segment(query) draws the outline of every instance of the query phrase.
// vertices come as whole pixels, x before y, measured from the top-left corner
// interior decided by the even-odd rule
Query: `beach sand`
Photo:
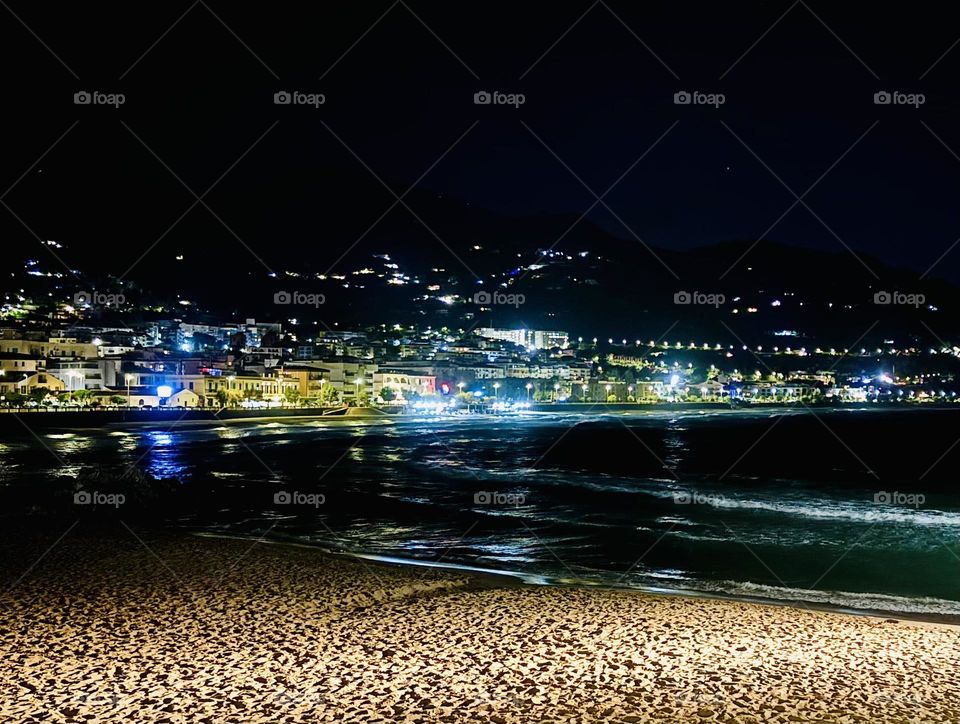
[[[397,567],[328,557],[305,547],[119,529],[111,533],[74,527],[33,569],[27,569],[63,532],[6,534],[0,548],[0,570],[7,593],[0,598],[0,722],[140,722],[256,724],[260,722],[646,722],[960,722],[960,628],[729,601],[593,589],[515,585],[447,571]]]

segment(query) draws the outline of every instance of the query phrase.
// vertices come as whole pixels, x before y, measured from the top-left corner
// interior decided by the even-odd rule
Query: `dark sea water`
[[[177,426],[169,430],[90,430],[4,437],[0,443],[0,482],[8,489],[37,488],[73,477],[90,466],[142,469],[158,477],[179,479],[184,500],[168,517],[167,524],[185,529],[309,543],[340,552],[521,574],[529,580],[680,590],[910,613],[960,615],[960,410],[726,411],[607,415],[542,414],[350,421],[229,423],[215,428]]]

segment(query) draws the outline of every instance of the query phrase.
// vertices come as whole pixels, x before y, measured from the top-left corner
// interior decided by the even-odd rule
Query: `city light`
[[[15,87],[9,87],[5,266],[0,279],[0,549],[4,554],[0,722],[509,722],[960,722],[960,439],[960,242],[956,225],[960,47],[947,3],[873,10],[844,3],[604,3],[573,7],[513,3],[503,12],[457,13],[454,4],[200,3],[130,23],[130,13],[46,13],[26,2],[11,2],[3,42]],[[102,74],[103,37],[120,51]]]

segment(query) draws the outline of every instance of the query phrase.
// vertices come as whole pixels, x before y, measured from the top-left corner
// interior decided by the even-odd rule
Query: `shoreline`
[[[960,715],[960,631],[955,627],[714,599],[659,595],[633,591],[510,584],[498,579],[332,557],[310,547],[128,528],[92,529],[79,525],[51,547],[64,531],[6,533],[0,565],[5,580],[0,619],[0,718],[5,721],[119,724],[123,722],[236,724],[393,721],[414,723],[627,722],[734,722],[738,724],[879,721],[889,723],[956,720]]]
[[[505,588],[535,586],[635,593],[640,595],[726,601],[753,605],[821,612],[874,619],[895,620],[899,622],[960,630],[960,614],[939,614],[879,609],[863,609],[810,601],[768,598],[691,589],[616,585],[582,579],[555,578],[543,575],[484,568],[453,563],[447,563],[372,554],[338,552],[316,545],[289,540],[259,538],[255,539],[243,536],[202,531],[185,531],[186,535],[205,538],[250,542],[256,540],[258,544],[294,547],[314,551],[317,555],[351,561],[363,560],[374,565],[415,570],[426,569],[473,577],[485,585]]]
[[[782,403],[770,403],[733,407],[724,403],[563,403],[558,405],[538,404],[522,412],[502,413],[472,413],[437,415],[417,414],[376,407],[337,409],[336,413],[289,408],[270,410],[229,410],[217,412],[203,409],[167,410],[69,410],[65,411],[11,410],[0,409],[0,432],[29,434],[27,430],[111,430],[184,427],[197,429],[225,425],[280,423],[300,424],[304,423],[397,422],[431,419],[443,420],[531,418],[544,419],[579,415],[587,419],[608,416],[647,416],[661,414],[691,413],[736,415],[766,413],[773,415],[810,411],[821,413],[939,412],[960,411],[960,405],[883,404],[809,405]]]

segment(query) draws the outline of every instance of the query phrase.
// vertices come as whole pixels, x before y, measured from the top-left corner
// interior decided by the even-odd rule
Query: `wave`
[[[709,593],[719,593],[740,597],[757,598],[779,602],[806,603],[821,605],[856,611],[885,611],[897,613],[905,613],[956,616],[960,615],[960,602],[930,597],[911,597],[871,592],[827,591],[773,586],[748,582],[724,581],[713,583],[700,581],[695,585],[696,589]]]
[[[870,523],[887,522],[926,526],[960,526],[960,514],[946,511],[934,510],[925,510],[891,507],[881,510],[882,503],[844,503],[837,501],[822,499],[809,503],[777,502],[753,499],[739,499],[722,496],[717,496],[706,501],[711,507],[725,509],[756,510],[813,519],[830,520],[846,520],[855,522]]]
[[[807,519],[854,522],[870,524],[885,522],[929,527],[942,526],[960,527],[960,513],[933,509],[909,508],[865,501],[861,503],[812,496],[806,501],[739,497],[729,492],[717,492],[717,487],[704,493],[672,480],[646,477],[641,480],[594,474],[590,476],[531,468],[498,471],[464,465],[456,461],[439,462],[419,462],[412,465],[447,478],[467,480],[477,483],[503,484],[508,483],[529,488],[541,486],[579,488],[601,493],[645,495],[662,500],[675,500],[678,495],[685,495],[696,504],[688,506],[692,513],[701,504],[717,509],[730,510],[758,511]]]
[[[595,492],[637,494],[649,496],[664,500],[675,500],[678,495],[685,495],[697,505],[703,504],[717,509],[736,510],[752,510],[811,519],[838,520],[866,523],[890,522],[926,526],[960,526],[960,513],[931,509],[909,508],[869,502],[858,503],[819,497],[804,502],[778,501],[755,498],[741,498],[729,493],[711,492],[703,493],[672,480],[646,477],[642,481],[600,475],[586,476],[531,468],[503,471],[466,466],[456,462],[422,463],[413,464],[449,478],[471,480],[480,483],[514,482],[528,487],[541,485],[588,489]],[[649,482],[657,482],[657,487],[650,486]]]
[[[960,617],[960,601],[929,597],[913,597],[879,593],[804,589],[728,580],[714,582],[691,578],[683,570],[673,569],[646,572],[642,576],[649,584],[640,583],[624,585],[621,577],[594,570],[584,572],[601,574],[594,578],[571,578],[529,571],[516,571],[501,567],[469,565],[446,561],[442,563],[391,556],[353,553],[348,556],[407,565],[442,568],[512,577],[536,585],[579,585],[593,587],[611,586],[633,590],[678,595],[700,595],[732,598],[797,606],[801,608],[809,604],[850,613],[886,612],[893,614]],[[518,556],[518,561],[524,561],[524,556]]]
[[[646,571],[625,582],[623,576],[610,571],[578,566],[579,572],[569,576],[556,572],[511,569],[510,564],[536,563],[538,559],[529,554],[538,544],[517,549],[502,543],[481,545],[479,560],[486,558],[484,552],[502,560],[504,553],[510,553],[507,566],[471,564],[448,559],[443,561],[407,557],[384,552],[345,550],[339,545],[326,545],[318,541],[306,541],[273,533],[257,540],[313,549],[329,555],[416,567],[431,568],[507,577],[532,585],[554,586],[559,585],[610,588],[671,595],[718,597],[803,607],[807,604],[847,613],[867,614],[881,612],[900,614],[960,618],[960,601],[924,596],[905,596],[882,593],[807,589],[731,580],[711,581],[692,576],[686,570],[666,568]],[[209,530],[196,533],[202,536],[245,539],[250,536],[237,535],[228,530]]]

